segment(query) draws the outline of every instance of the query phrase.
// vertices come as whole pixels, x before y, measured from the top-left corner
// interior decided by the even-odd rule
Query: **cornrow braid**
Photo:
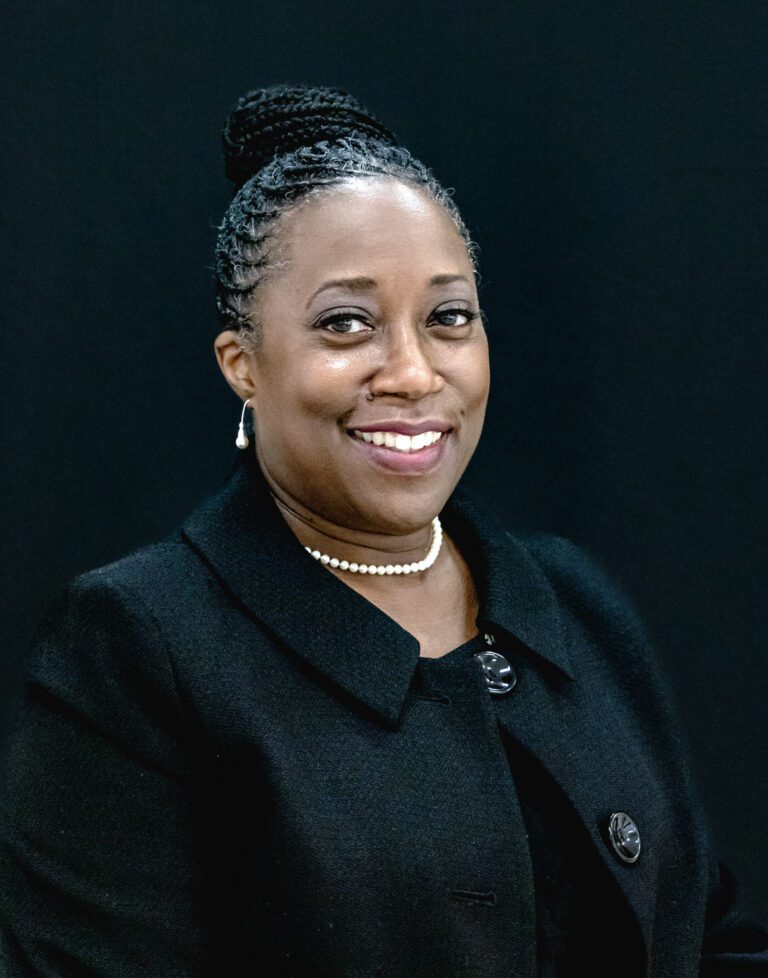
[[[341,89],[304,86],[275,86],[246,93],[238,102],[222,129],[226,174],[235,186],[235,193],[218,230],[214,266],[217,307],[222,328],[238,330],[244,347],[253,352],[261,342],[261,326],[255,315],[253,297],[260,283],[282,266],[272,244],[279,218],[299,203],[326,192],[328,188],[356,177],[389,176],[421,188],[447,211],[465,243],[473,267],[477,272],[476,247],[448,190],[442,187],[429,169],[398,144],[396,136],[351,95]]]
[[[352,96],[339,88],[311,88],[299,86],[277,86],[245,94],[238,102],[226,123],[222,135],[224,147],[226,176],[239,187],[274,155],[288,153],[303,146],[308,146],[325,139],[332,140],[341,136],[355,134],[395,145],[398,138]]]

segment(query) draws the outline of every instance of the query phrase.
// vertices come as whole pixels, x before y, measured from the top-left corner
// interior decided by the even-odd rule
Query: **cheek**
[[[324,391],[333,396],[334,393],[342,394],[357,390],[365,373],[366,357],[360,355],[361,351],[326,350],[319,353],[306,364],[307,386],[319,391]]]
[[[468,408],[475,408],[483,406],[488,398],[490,382],[490,367],[486,350],[482,348],[477,354],[466,358],[457,368],[454,374],[456,384],[463,393],[465,402]]]
[[[361,375],[359,359],[334,351],[305,359],[293,367],[282,379],[286,402],[292,404],[294,411],[311,423],[320,421],[335,420],[354,406],[359,398]]]

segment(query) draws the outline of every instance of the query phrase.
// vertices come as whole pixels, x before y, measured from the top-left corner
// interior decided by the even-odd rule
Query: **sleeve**
[[[585,550],[567,538],[551,536],[547,545],[548,552],[555,555],[558,579],[564,583],[562,598],[575,609],[588,607],[604,638],[607,634],[616,647],[631,652],[622,659],[622,667],[633,673],[633,698],[640,712],[653,726],[653,740],[660,743],[665,765],[672,769],[675,783],[687,796],[701,823],[707,849],[707,897],[699,971],[700,978],[768,978],[768,928],[750,918],[740,900],[737,882],[729,866],[719,858],[712,823],[701,802],[699,786],[692,772],[687,741],[683,735],[678,704],[667,675],[658,660],[647,626],[632,600],[600,563]]]
[[[13,718],[0,761],[0,974],[5,978],[70,978],[75,975],[105,978],[166,978],[205,975],[200,846],[194,818],[189,756],[180,704],[168,651],[155,624],[137,599],[95,570],[80,576],[64,587],[37,626]]]

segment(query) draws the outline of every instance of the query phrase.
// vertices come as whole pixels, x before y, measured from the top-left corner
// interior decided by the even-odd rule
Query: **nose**
[[[430,342],[429,337],[422,337],[410,322],[392,327],[389,331],[386,342],[383,346],[384,354],[382,361],[367,385],[371,393],[378,396],[386,394],[414,399],[420,398],[440,391],[444,385],[444,379],[435,366],[429,346]]]

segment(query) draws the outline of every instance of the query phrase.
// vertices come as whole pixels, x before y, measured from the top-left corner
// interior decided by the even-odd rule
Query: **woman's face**
[[[258,462],[278,497],[340,526],[378,533],[408,533],[425,526],[442,508],[473,455],[482,430],[490,382],[487,338],[480,315],[472,266],[463,240],[443,209],[418,189],[389,178],[353,180],[320,198],[308,200],[280,220],[280,259],[288,263],[260,286],[254,299],[256,316],[263,326],[263,344],[240,365],[238,393],[251,399]],[[435,444],[404,454],[402,438],[394,448],[368,443],[351,433],[358,428],[387,430],[423,424],[430,430],[445,430]]]

